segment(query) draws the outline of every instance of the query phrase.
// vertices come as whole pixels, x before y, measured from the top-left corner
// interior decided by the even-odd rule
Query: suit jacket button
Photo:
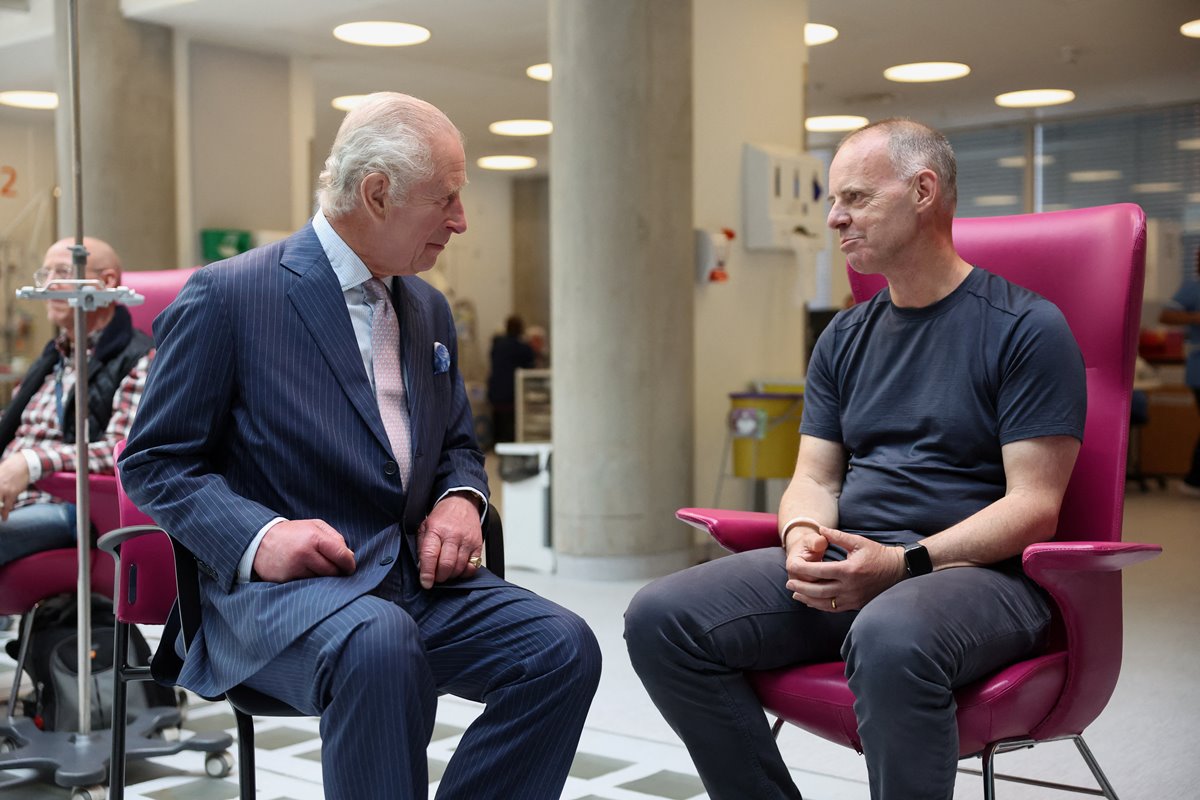
[[[384,473],[389,476],[392,476],[398,473],[398,465],[393,461],[387,461],[384,465]]]
[[[391,556],[387,556],[380,560],[380,566],[385,566],[390,564],[394,561],[394,557]]]

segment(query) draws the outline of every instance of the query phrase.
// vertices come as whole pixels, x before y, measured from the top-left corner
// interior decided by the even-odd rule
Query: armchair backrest
[[[122,283],[145,297],[145,302],[141,305],[129,307],[134,326],[147,333],[152,333],[152,324],[157,315],[173,301],[186,282],[199,267],[148,271],[125,271],[122,276]]]
[[[1050,300],[1063,312],[1082,352],[1086,368],[1088,401],[1084,440],[1063,502],[1056,539],[1120,541],[1131,393],[1142,299],[1146,233],[1144,212],[1133,203],[1100,207],[1001,217],[955,219],[954,228],[955,248],[967,262],[995,273]],[[881,275],[861,275],[848,267],[851,287],[856,300],[866,300],[886,285]]]

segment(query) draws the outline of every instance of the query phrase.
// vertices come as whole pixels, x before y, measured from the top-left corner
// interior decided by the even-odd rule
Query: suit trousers
[[[426,748],[432,734],[438,693],[449,693],[486,704],[483,712],[468,728],[444,772],[436,795],[439,800],[559,799],[600,674],[601,656],[594,634],[577,615],[516,585],[471,590],[446,587],[422,590],[409,550],[403,547],[397,565],[373,595],[364,596],[323,621],[245,683],[300,710],[321,717],[322,760],[325,795],[329,800],[424,799],[428,796]]]
[[[712,800],[796,800],[801,797],[772,738],[768,721],[743,672],[777,668],[799,663],[845,660],[847,676],[857,699],[855,706],[873,800],[950,800],[959,756],[953,691],[1035,650],[1043,640],[1050,618],[1049,604],[1040,589],[1019,572],[982,568],[953,568],[902,581],[875,598],[860,612],[833,613],[807,607],[790,597],[782,548],[769,548],[727,556],[657,580],[637,593],[625,615],[625,634],[632,663],[658,708],[686,745]]]

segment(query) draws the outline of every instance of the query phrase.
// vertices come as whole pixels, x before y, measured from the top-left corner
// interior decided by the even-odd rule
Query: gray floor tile
[[[221,780],[207,779],[197,779],[197,780],[164,789],[146,793],[144,796],[150,800],[233,800],[239,796],[238,787],[233,783]]]
[[[184,724],[185,729],[199,734],[212,733],[236,729],[236,720],[233,712],[198,717],[191,715]]]
[[[620,788],[635,791],[655,797],[670,798],[670,800],[686,800],[704,791],[704,787],[698,777],[681,773],[668,771],[661,771],[645,777],[619,786]]]
[[[293,745],[303,741],[312,740],[314,736],[313,732],[284,727],[259,731],[255,733],[254,741],[256,749],[262,749],[273,750]]]
[[[584,779],[591,779],[615,772],[630,766],[632,762],[584,752],[579,752],[574,759],[569,774],[573,777]]]

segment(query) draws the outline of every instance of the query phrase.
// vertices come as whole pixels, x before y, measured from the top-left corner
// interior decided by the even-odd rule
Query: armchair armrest
[[[780,546],[777,516],[771,513],[699,508],[683,508],[676,512],[676,517],[689,525],[708,532],[722,547],[733,552]]]
[[[98,474],[93,473],[88,475],[89,498],[91,523],[97,531],[104,532],[117,528],[120,524],[117,508],[117,479],[114,475]],[[55,472],[43,476],[34,484],[37,488],[65,502],[75,504],[77,499],[76,491],[77,473],[71,472]]]
[[[121,545],[130,540],[152,533],[166,533],[160,528],[153,525],[137,525],[117,529],[101,536],[97,543],[97,547],[111,555],[115,558],[119,558],[119,549]]]
[[[1025,549],[1022,559],[1026,574],[1048,592],[1057,606],[1066,638],[1067,664],[1066,682],[1058,704],[1033,732],[1034,739],[1080,732],[1100,714],[1115,688],[1120,666],[1122,643],[1121,569],[1156,557],[1162,550],[1160,545],[1099,541],[1053,541],[1031,545]]]
[[[1112,542],[1051,541],[1028,546],[1024,551],[1022,561],[1027,575],[1049,590],[1055,574],[1064,571],[1115,571],[1157,557],[1162,551],[1161,545],[1138,543]]]

